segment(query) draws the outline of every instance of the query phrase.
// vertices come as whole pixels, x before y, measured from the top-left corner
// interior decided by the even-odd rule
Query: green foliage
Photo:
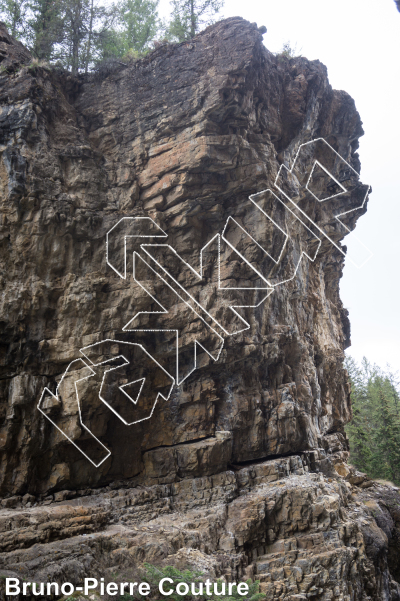
[[[284,43],[280,52],[276,54],[277,57],[282,59],[286,59],[297,58],[301,56],[301,49],[297,50],[297,44],[293,45],[292,47],[289,41],[288,41]]]
[[[24,40],[27,32],[28,24],[27,20],[29,13],[29,0],[0,0],[0,12],[2,20],[4,21],[11,35],[18,39]]]
[[[62,40],[63,27],[62,14],[62,7],[61,0],[33,0],[30,5],[32,13],[31,17],[28,22],[27,38],[31,40],[31,50],[36,59],[50,61],[53,57],[54,44]]]
[[[159,0],[118,0],[114,2],[107,0],[0,0],[0,17],[6,24],[11,34],[21,40],[30,50],[36,59],[52,63],[71,71],[73,75],[109,64],[114,60],[130,61],[139,58],[151,50],[161,39],[181,42],[194,36],[202,27],[211,23],[223,4],[223,0],[172,0],[172,14],[169,23],[160,22],[157,11]]]
[[[87,72],[91,66],[95,63],[100,53],[99,50],[100,41],[111,26],[114,20],[115,14],[115,6],[106,7],[98,4],[93,0],[63,0],[64,4],[63,23],[63,38],[58,47],[58,62],[66,68],[71,70],[73,74],[83,71]]]
[[[147,53],[151,48],[151,43],[155,38],[160,29],[160,25],[157,12],[158,0],[121,0],[118,5],[114,5],[114,25],[102,34],[99,38],[98,46],[99,54],[98,59],[94,62],[100,62],[112,58],[119,58],[127,62],[140,57]]]
[[[219,12],[223,5],[223,0],[172,0],[172,13],[171,20],[167,29],[167,35],[171,40],[181,42],[189,39],[193,37],[204,27],[214,22],[215,15]]]
[[[350,442],[351,456],[351,461],[356,468],[367,473],[370,477],[393,481],[400,485],[400,399],[397,387],[396,376],[389,371],[384,371],[375,365],[371,365],[364,357],[361,367],[351,358],[346,358],[346,367],[349,374],[351,385],[351,397],[353,409],[353,418],[346,428]]]
[[[157,12],[158,0],[123,0],[120,6],[120,20],[123,31],[124,54],[130,51],[134,51],[140,53],[149,50],[151,41],[155,38],[158,30],[158,16]]]

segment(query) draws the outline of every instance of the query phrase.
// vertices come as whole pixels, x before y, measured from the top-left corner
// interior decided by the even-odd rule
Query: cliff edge
[[[350,343],[350,325],[338,291],[347,250],[342,241],[367,209],[369,187],[359,180],[358,140],[364,131],[353,101],[346,92],[332,90],[321,62],[273,55],[264,47],[258,27],[238,17],[214,24],[188,43],[162,45],[148,56],[130,64],[112,63],[93,74],[77,76],[32,61],[28,51],[0,27],[0,193],[1,197],[0,414],[1,568],[29,579],[80,582],[90,565],[91,577],[113,568],[123,569],[149,562],[199,566],[214,577],[257,577],[270,599],[400,599],[400,499],[397,489],[372,482],[347,464],[348,446],[343,427],[351,417],[349,388],[343,362],[344,350]]]

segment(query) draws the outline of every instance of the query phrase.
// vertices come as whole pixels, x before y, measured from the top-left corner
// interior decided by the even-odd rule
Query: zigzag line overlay
[[[139,347],[148,357],[153,362],[162,370],[171,381],[171,385],[167,397],[159,392],[148,416],[130,423],[129,423],[112,407],[102,395],[102,391],[107,373],[131,363],[124,355],[119,355],[111,360],[122,359],[123,363],[104,371],[100,388],[99,399],[126,425],[132,425],[146,420],[151,418],[159,398],[160,397],[165,400],[169,400],[175,381],[164,369],[146,350],[141,344],[127,342],[109,339],[99,342],[80,349],[81,353],[85,359],[76,359],[69,364],[60,381],[54,394],[45,386],[38,403],[37,408],[47,420],[81,452],[83,456],[87,459],[97,468],[111,455],[111,451],[105,447],[84,422],[82,418],[82,405],[77,385],[78,383],[96,375],[95,369],[110,362],[109,360],[94,364],[87,355],[87,350],[105,342],[128,345]],[[49,395],[50,399],[54,399],[58,405],[62,402],[60,391],[67,375],[70,371],[71,365],[81,363],[81,369],[86,369],[90,371],[89,375],[74,380],[75,394],[75,398],[78,410],[79,420],[80,425],[87,432],[91,439],[96,445],[95,454],[103,455],[102,459],[96,461],[84,450],[45,412],[46,406],[46,396]],[[119,387],[122,393],[136,406],[145,383],[144,377],[138,394],[135,400],[122,389],[137,382],[138,380],[127,383]]]
[[[169,399],[174,385],[180,386],[197,368],[197,349],[201,348],[213,361],[219,361],[226,337],[232,336],[250,329],[250,324],[236,310],[259,307],[272,293],[276,287],[292,280],[296,275],[304,256],[313,263],[322,245],[321,234],[343,254],[343,250],[285,191],[280,183],[289,175],[300,185],[296,175],[296,168],[302,153],[312,144],[323,143],[335,159],[343,163],[358,180],[359,174],[322,137],[299,146],[291,170],[281,164],[274,185],[276,189],[283,197],[284,201],[269,188],[249,197],[251,204],[285,237],[278,258],[274,258],[234,217],[229,216],[221,234],[216,234],[200,251],[200,271],[196,270],[188,263],[168,244],[140,243],[140,239],[167,238],[167,234],[150,217],[123,217],[106,233],[106,262],[120,278],[127,280],[127,238],[137,239],[139,248],[150,261],[151,266],[136,249],[133,253],[133,278],[161,310],[140,311],[131,318],[123,328],[123,332],[174,332],[176,344],[176,369],[172,375],[141,344],[107,339],[79,349],[84,358],[76,359],[69,364],[58,385],[55,395],[45,386],[37,407],[44,417],[97,468],[112,454],[83,422],[81,401],[77,384],[96,375],[96,369],[119,360],[123,362],[104,370],[98,396],[99,400],[127,426],[150,419],[160,396],[165,400]],[[121,354],[96,364],[86,354],[91,349],[104,343],[112,343],[136,347],[144,353],[149,361],[156,365],[171,383],[167,395],[158,392],[149,414],[142,418],[129,422],[109,403],[103,391],[108,373],[131,364],[125,356]],[[179,329],[131,328],[132,323],[142,315],[168,314],[168,309],[160,303],[137,277],[136,270],[139,262],[155,275],[153,279],[170,290],[204,325],[221,344],[212,352],[197,339],[193,343],[194,366],[182,379],[179,375]],[[197,280],[199,284],[204,280],[204,253],[217,242],[217,266],[218,280],[217,291],[266,291],[256,304],[229,304],[228,308],[244,326],[231,332],[196,299],[155,257],[151,251],[155,249],[168,249]],[[308,232],[317,243],[316,252],[310,253],[302,250],[291,277],[281,281],[273,283],[238,250],[227,238],[227,231],[233,224],[276,265],[281,262],[290,236],[256,201],[266,194],[271,194],[275,203],[280,203]],[[98,458],[94,460],[72,437],[62,423],[63,428],[53,420],[47,406],[62,405],[62,400],[60,392],[74,364],[80,364],[82,369],[89,370],[89,375],[73,379],[80,426],[85,430],[96,450]],[[304,187],[315,200],[321,203],[337,198],[349,192],[320,161],[315,160]],[[221,240],[247,265],[260,281],[260,286],[224,287],[221,282]],[[313,176],[318,167],[340,191],[325,198],[318,198],[311,188]],[[137,405],[146,381],[143,377],[117,387],[133,405]],[[113,235],[122,236],[123,258],[122,268],[110,254],[110,239]],[[352,232],[341,220],[343,216],[363,208],[371,189],[368,185],[362,203],[357,207],[333,216],[347,232]],[[123,388],[142,382],[134,400]],[[359,242],[368,255],[360,267],[373,255],[363,243]],[[318,236],[312,231],[312,227],[316,228]]]
[[[359,268],[363,266],[373,255],[369,248],[353,234],[353,238],[365,252],[365,259],[359,264],[352,259],[351,255],[346,254],[341,247],[337,245],[327,233],[316,223],[308,216],[306,212],[299,207],[295,203],[278,184],[278,180],[282,178],[282,174],[286,171],[292,175],[302,150],[312,144],[316,144],[317,142],[321,142],[327,146],[331,152],[351,170],[352,174],[358,178],[360,176],[355,169],[323,138],[317,138],[300,146],[297,152],[291,169],[288,169],[283,163],[280,167],[276,178],[274,184],[277,189],[302,215],[306,222],[310,223],[318,229],[320,233],[328,239],[330,243],[334,245],[339,252],[348,258],[355,267]],[[305,187],[310,194],[319,202],[325,202],[334,198],[338,197],[347,192],[346,188],[322,165],[319,161],[315,160]],[[310,190],[309,186],[316,166],[319,166],[343,191],[330,196],[321,200]],[[371,191],[371,186],[367,186],[366,192],[360,205],[347,211],[344,211],[334,216],[340,225],[349,233],[352,231],[344,224],[340,218],[363,208]],[[305,225],[305,223],[296,215],[297,219]]]

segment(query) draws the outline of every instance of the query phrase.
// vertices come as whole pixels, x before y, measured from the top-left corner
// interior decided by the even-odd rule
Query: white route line
[[[126,279],[127,261],[127,238],[146,238],[161,237],[165,238],[169,236],[158,226],[158,225],[154,220],[149,217],[123,217],[107,232],[106,237],[106,262],[122,279]],[[161,233],[162,234],[129,234],[124,236],[124,274],[121,274],[112,264],[109,260],[109,235],[122,221],[133,220],[135,223],[139,220],[150,222],[152,222]]]
[[[329,200],[347,192],[346,188],[326,169],[318,160],[315,160],[311,171],[305,187],[314,197],[317,201],[322,202]],[[312,192],[308,186],[312,178],[316,165],[318,165],[343,191],[335,194],[321,200]]]
[[[340,195],[348,191],[333,177],[333,175],[317,161],[315,161],[309,178],[305,187],[317,201],[322,202]],[[360,176],[356,170],[338,153],[334,149],[324,138],[318,138],[300,145],[290,170],[283,163],[280,167],[274,183],[275,187],[295,206],[297,210],[301,212],[304,217],[316,227],[339,251],[350,260],[350,262],[358,268],[361,268],[373,255],[369,248],[353,234],[354,239],[366,250],[369,256],[359,265],[336,244],[323,229],[308,216],[306,212],[301,209],[279,186],[277,182],[284,170],[292,174],[301,150],[304,147],[319,141],[325,143],[336,156],[347,165],[355,175],[359,178]],[[316,164],[318,164],[344,191],[322,200],[318,199],[314,193],[308,187],[309,183]],[[348,233],[353,233],[339,218],[362,208],[363,208],[371,190],[371,186],[368,186],[367,191],[362,202],[359,206],[334,216],[335,218]],[[305,225],[301,219],[296,215],[297,219]]]
[[[176,333],[176,382],[179,386],[197,367],[197,345],[201,347],[214,361],[218,361],[224,345],[224,339],[205,321],[203,317],[196,312],[185,299],[181,297],[167,281],[159,274],[135,251],[133,254],[133,278],[138,284],[162,309],[161,311],[140,311],[123,327],[123,331],[153,332],[172,331]],[[179,381],[179,350],[178,346],[179,330],[147,329],[143,329],[129,328],[133,321],[141,314],[167,314],[169,311],[163,307],[145,287],[140,282],[136,277],[136,260],[139,259],[183,302],[188,306],[191,311],[222,341],[216,358],[212,353],[205,348],[199,341],[195,340],[194,345],[195,367],[186,377]]]
[[[99,394],[100,400],[126,425],[132,425],[150,419],[160,396],[165,400],[169,400],[174,384],[181,385],[197,368],[197,347],[202,348],[214,361],[218,361],[224,345],[224,338],[214,330],[196,310],[174,288],[135,251],[133,255],[133,278],[162,310],[140,311],[122,328],[126,332],[175,332],[176,340],[176,373],[174,378],[141,344],[108,339],[84,347],[79,350],[91,365],[78,358],[69,364],[57,387],[55,396],[46,386],[40,398],[37,408],[95,467],[99,467],[112,453],[100,442],[82,421],[81,406],[77,387],[78,383],[96,375],[95,368],[117,359],[121,359],[126,362],[104,371]],[[241,308],[258,308],[274,290],[276,286],[289,282],[295,277],[304,255],[313,263],[323,241],[269,188],[258,193],[251,195],[249,199],[286,237],[277,260],[273,258],[232,216],[228,217],[221,235],[217,233],[200,251],[200,273],[188,263],[168,244],[140,244],[140,248],[185,295],[223,331],[226,336],[231,336],[250,329],[250,324],[235,310]],[[167,397],[159,391],[150,413],[147,417],[128,423],[103,397],[103,387],[107,373],[130,364],[126,357],[122,354],[95,365],[84,352],[105,342],[138,346],[172,381]],[[256,305],[228,305],[231,310],[245,326],[243,329],[230,333],[157,261],[148,249],[166,247],[184,263],[199,280],[203,281],[203,253],[215,240],[218,245],[218,290],[268,290],[267,294]],[[139,258],[155,275],[160,280],[220,339],[221,343],[216,357],[197,340],[194,340],[194,367],[181,381],[179,377],[179,329],[133,329],[129,328],[133,321],[142,314],[165,314],[169,312],[140,282],[136,277],[136,262]],[[286,232],[257,204],[256,200],[259,196],[268,192],[307,229],[319,244],[313,257],[305,251],[301,251],[293,276],[275,284],[271,284],[262,273],[253,266],[229,241],[225,235],[229,222],[233,221],[276,265],[280,263],[290,235]],[[80,424],[105,451],[107,455],[97,464],[66,434],[58,426],[42,409],[41,405],[46,393],[60,401],[59,390],[71,366],[78,361],[83,367],[87,367],[92,373],[74,382]],[[169,237],[151,217],[123,217],[106,233],[106,262],[122,280],[127,278],[127,238],[164,238]],[[221,282],[221,238],[265,283],[266,287],[222,287]],[[315,160],[305,187],[317,201],[324,202],[348,192],[344,187],[319,161]],[[109,256],[109,236],[121,223],[128,221],[133,225],[141,223],[155,228],[158,233],[140,234],[127,234],[123,236],[124,272],[120,272],[112,263]],[[340,160],[344,162],[355,175],[360,176],[322,137],[299,146],[290,171],[285,165],[281,165],[274,183],[279,192],[344,255],[344,251],[278,186],[278,180],[285,169],[289,173],[293,174],[301,149],[306,146],[320,141],[326,144]],[[310,190],[309,185],[317,165],[343,190],[324,199],[320,199]],[[140,378],[117,388],[136,406],[147,378]],[[334,216],[349,234],[351,231],[339,218],[363,207],[371,189],[369,185],[362,204],[358,207]],[[123,389],[138,382],[142,382],[135,400]],[[356,239],[372,256],[371,251],[360,241]]]
[[[276,260],[254,239],[245,228],[240,225],[234,218],[230,216],[227,220],[221,235],[222,239],[247,263],[249,262],[246,259],[228,240],[225,236],[225,232],[227,228],[230,221],[233,221],[239,229],[241,229],[243,233],[253,241],[255,245],[259,247],[271,260],[278,264],[280,260],[289,238],[288,234],[284,232],[280,226],[275,223],[253,200],[251,195],[249,198],[270,220],[277,227],[283,232],[286,238],[284,243],[278,260]],[[267,283],[271,286],[272,285],[255,267],[251,265],[252,269]],[[258,194],[270,191],[268,190],[264,190]]]
[[[220,276],[220,235],[216,234],[201,250],[200,255],[200,274],[193,269],[191,265],[184,260],[170,245],[163,245],[151,244],[141,245],[141,248],[174,283],[215,323],[216,323],[226,336],[235,335],[249,329],[250,325],[234,308],[257,308],[274,290],[269,287],[259,287],[255,288],[246,286],[235,288],[222,287]],[[218,290],[268,290],[268,292],[258,304],[254,305],[230,305],[230,309],[234,312],[245,327],[232,333],[227,331],[225,327],[214,317],[208,312],[200,302],[187,291],[185,287],[180,284],[154,257],[146,248],[167,246],[201,281],[203,278],[203,252],[216,238],[218,241]],[[178,296],[184,302],[197,314],[194,310],[180,295],[175,292]],[[246,259],[244,259],[253,271],[257,272]],[[242,257],[231,244],[227,242],[230,247]],[[165,281],[154,269],[153,272],[165,282]],[[264,281],[266,282],[265,278],[261,276]],[[168,286],[173,290],[172,286]]]
[[[159,396],[165,400],[168,401],[175,383],[175,378],[168,373],[160,364],[141,344],[115,340],[111,339],[106,339],[97,343],[81,348],[80,351],[89,362],[95,367],[108,362],[109,360],[102,362],[98,364],[94,364],[84,351],[107,342],[118,344],[134,346],[140,347],[144,352],[172,381],[167,397],[166,397],[160,392],[158,393],[149,416],[129,423],[116,411],[114,409],[99,393],[99,397],[106,406],[126,425],[131,425],[142,422],[152,417],[156,405],[158,401]],[[141,378],[141,379],[133,381],[119,387],[120,391],[121,390],[135,405],[139,399],[140,394],[144,385],[146,378]],[[122,389],[125,387],[139,381],[143,379],[142,385],[135,401]],[[125,363],[104,372],[100,389],[100,393],[102,390],[106,374],[110,371],[131,364],[123,355],[117,355],[115,358],[121,357],[125,362]]]
[[[306,251],[301,251],[301,255],[295,268],[293,276],[275,284],[269,284],[274,287],[286,283],[294,279],[296,275],[304,255],[312,262],[315,260],[320,248],[322,241],[303,223],[298,219],[294,212],[281,201],[269,188],[256,194],[250,196],[249,198],[252,203],[286,236],[286,238],[279,256],[278,260],[275,260],[267,251],[263,251],[278,265],[280,262],[288,240],[290,238],[289,234],[282,229],[256,202],[256,197],[269,192],[273,195],[277,202],[281,203],[285,209],[291,213],[309,232],[313,238],[319,241],[314,257],[310,256]]]
[[[70,363],[62,376],[56,390],[56,394],[53,394],[48,387],[44,388],[38,403],[37,408],[52,425],[70,442],[74,445],[77,450],[97,468],[111,455],[111,451],[104,446],[101,442],[83,422],[82,418],[81,405],[77,385],[78,383],[96,375],[95,368],[108,363],[117,359],[122,358],[125,362],[104,372],[100,388],[99,399],[126,425],[132,425],[146,420],[151,418],[157,403],[160,397],[168,401],[175,383],[175,379],[152,357],[141,344],[109,339],[106,339],[83,348],[79,350],[90,364],[90,366],[81,358],[75,360]],[[147,417],[128,423],[103,397],[101,393],[106,375],[108,372],[130,364],[130,362],[122,354],[99,363],[94,364],[84,351],[98,345],[107,342],[140,347],[145,354],[172,380],[168,395],[164,396],[161,392],[158,393],[150,413]],[[83,367],[89,369],[92,373],[84,377],[74,381],[75,392],[80,424],[90,435],[106,452],[106,456],[100,461],[96,463],[45,413],[41,407],[42,402],[46,393],[60,402],[59,391],[65,377],[69,373],[70,367],[75,363],[80,363]],[[145,382],[146,378],[141,378],[118,387],[122,392],[126,396],[136,405],[138,401]],[[135,400],[122,389],[141,380],[142,384]]]
[[[46,392],[58,401],[60,401],[59,394],[59,389],[72,364],[79,362],[83,364],[83,366],[89,369],[93,373],[87,377],[91,377],[97,373],[81,359],[76,359],[69,364],[60,381],[57,387],[55,396],[47,387],[44,388],[37,406],[38,409],[51,424],[66,438],[97,468],[111,455],[111,451],[105,447],[82,421],[81,409],[78,392],[76,384],[87,378],[82,378],[74,382],[77,404],[78,404],[79,420],[81,425],[96,441],[107,453],[105,457],[97,464],[64,432],[56,424],[40,407],[44,396]]]

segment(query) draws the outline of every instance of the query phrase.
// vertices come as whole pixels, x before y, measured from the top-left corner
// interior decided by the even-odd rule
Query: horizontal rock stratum
[[[344,350],[350,343],[350,325],[338,293],[346,252],[343,239],[367,208],[369,187],[359,180],[358,140],[364,131],[353,101],[345,92],[332,90],[321,62],[273,55],[264,47],[258,27],[240,18],[231,18],[213,25],[187,43],[162,45],[146,57],[128,65],[114,62],[92,74],[76,76],[33,61],[28,51],[0,26],[1,211],[0,404],[1,569],[37,581],[81,581],[90,566],[93,578],[110,568],[126,569],[146,561],[199,567],[214,577],[258,577],[268,599],[331,600],[399,599],[400,497],[393,487],[375,484],[347,465],[348,445],[343,428],[351,416],[349,388],[343,362]]]

